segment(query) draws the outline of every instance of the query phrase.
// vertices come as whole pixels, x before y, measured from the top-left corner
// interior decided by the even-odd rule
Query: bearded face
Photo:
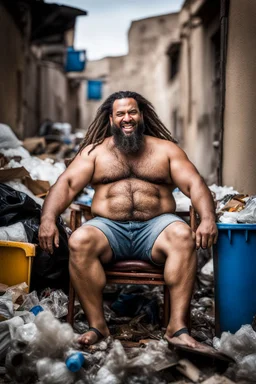
[[[131,133],[127,134],[115,124],[113,123],[112,122],[111,128],[111,132],[113,136],[115,145],[122,153],[127,154],[131,154],[136,153],[142,148],[144,140],[144,135],[145,127],[143,121],[142,121],[138,123],[131,123],[131,122],[128,124],[137,125]]]
[[[136,100],[132,98],[122,98],[114,101],[113,106],[113,112],[110,118],[111,128],[111,132],[113,136],[115,145],[122,153],[127,154],[137,153],[142,147],[144,142],[144,136],[143,134],[145,130],[143,119],[143,116],[139,108]]]

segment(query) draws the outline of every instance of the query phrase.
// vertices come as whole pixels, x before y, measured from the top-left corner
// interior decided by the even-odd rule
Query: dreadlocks
[[[106,137],[111,136],[111,128],[109,119],[109,115],[111,115],[113,110],[113,105],[114,101],[118,99],[129,98],[133,98],[137,102],[139,109],[143,114],[145,129],[144,134],[175,142],[170,133],[163,123],[162,123],[157,115],[153,106],[151,103],[138,93],[129,91],[120,91],[110,95],[97,111],[96,116],[94,120],[90,125],[87,132],[85,137],[80,146],[78,153],[84,148],[90,144],[93,144],[91,151],[98,145],[102,143]]]

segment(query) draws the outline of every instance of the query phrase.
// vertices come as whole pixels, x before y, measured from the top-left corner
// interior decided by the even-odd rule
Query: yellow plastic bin
[[[6,241],[0,240],[0,283],[10,286],[25,282],[27,283],[28,287],[30,287],[30,282],[32,262],[35,255],[36,250],[36,246],[34,244],[28,243],[10,241]]]

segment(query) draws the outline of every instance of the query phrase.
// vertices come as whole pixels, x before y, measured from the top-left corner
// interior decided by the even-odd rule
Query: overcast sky
[[[102,0],[44,0],[49,3],[56,3],[76,7],[87,11],[89,15],[77,18],[75,41],[75,49],[87,49],[87,56],[89,60],[99,59],[106,56],[114,56],[127,54],[128,50],[127,34],[131,21],[153,16],[179,11],[184,0]]]

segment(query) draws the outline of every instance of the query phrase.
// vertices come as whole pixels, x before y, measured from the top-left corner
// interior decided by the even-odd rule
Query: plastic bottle
[[[84,363],[85,362],[85,358],[82,352],[78,352],[78,351],[69,355],[66,360],[65,363],[68,369],[72,372],[78,372]]]

